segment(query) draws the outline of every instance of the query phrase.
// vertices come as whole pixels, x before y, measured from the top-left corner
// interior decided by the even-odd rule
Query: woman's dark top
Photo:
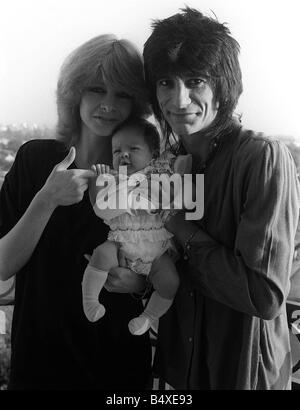
[[[102,302],[106,308],[106,315],[99,321],[91,324],[85,317],[82,306],[81,281],[87,262],[84,255],[91,254],[94,248],[106,240],[108,230],[106,225],[93,213],[87,190],[82,201],[71,206],[60,206],[55,209],[29,261],[16,275],[15,302],[12,329],[12,353],[9,389],[143,389],[149,380],[151,352],[148,335],[137,337],[131,335],[127,327],[128,321],[142,312],[142,304],[128,294],[109,293],[104,289],[101,293]],[[34,140],[24,144],[18,151],[14,164],[6,176],[0,195],[0,235],[4,235],[14,226],[25,211],[35,195],[42,187],[54,166],[66,156],[67,152],[63,144],[55,140]]]

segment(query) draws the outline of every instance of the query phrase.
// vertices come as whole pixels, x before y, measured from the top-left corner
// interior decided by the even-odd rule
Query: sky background
[[[0,0],[0,124],[6,125],[15,123],[53,127],[56,121],[55,91],[59,68],[67,55],[75,48],[92,37],[104,33],[114,33],[120,37],[127,38],[136,43],[141,50],[145,41],[151,32],[150,24],[152,19],[169,17],[186,4],[211,15],[213,11],[222,23],[227,22],[232,33],[241,45],[241,64],[243,75],[244,90],[237,111],[243,114],[244,126],[271,134],[293,136],[300,141],[300,118],[299,114],[300,84],[300,0],[294,0],[126,0]]]

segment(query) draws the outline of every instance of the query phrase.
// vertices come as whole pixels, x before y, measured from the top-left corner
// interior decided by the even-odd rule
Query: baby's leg
[[[179,276],[174,263],[170,256],[166,252],[161,257],[153,262],[150,274],[149,279],[153,286],[155,290],[159,293],[161,297],[173,300],[176,294],[179,284]]]
[[[143,335],[159,318],[165,314],[172,304],[175,295],[179,285],[179,277],[172,259],[166,253],[153,263],[149,278],[152,283],[155,290],[152,294],[144,311],[139,317],[132,319],[129,323],[129,329],[132,334],[137,335]]]
[[[89,263],[84,272],[82,284],[83,306],[84,312],[87,318],[92,322],[99,320],[105,313],[105,307],[99,303],[99,295],[106,281],[109,270],[113,267],[118,266],[117,251],[116,244],[110,241],[106,241],[95,249]]]

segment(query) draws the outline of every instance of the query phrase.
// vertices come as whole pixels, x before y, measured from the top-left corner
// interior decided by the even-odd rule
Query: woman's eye
[[[113,153],[114,154],[119,154],[120,152],[120,150],[116,149],[118,150],[114,150]]]
[[[86,89],[88,90],[86,91],[94,93],[99,94],[105,93],[105,89],[101,87],[90,87]]]
[[[138,151],[139,149],[139,147],[131,147],[131,150],[134,151]]]
[[[120,92],[117,94],[119,98],[130,99],[134,98],[133,97],[127,93],[125,92]]]

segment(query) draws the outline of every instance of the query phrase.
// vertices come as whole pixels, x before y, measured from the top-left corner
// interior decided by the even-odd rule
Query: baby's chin
[[[119,165],[123,167],[126,166],[127,168],[127,175],[130,176],[133,174],[138,172],[142,170],[144,168],[138,169],[134,168],[136,167],[125,165]]]
[[[130,176],[141,171],[141,169],[137,169],[133,168],[135,169],[129,167],[128,169],[127,167],[127,175]]]

